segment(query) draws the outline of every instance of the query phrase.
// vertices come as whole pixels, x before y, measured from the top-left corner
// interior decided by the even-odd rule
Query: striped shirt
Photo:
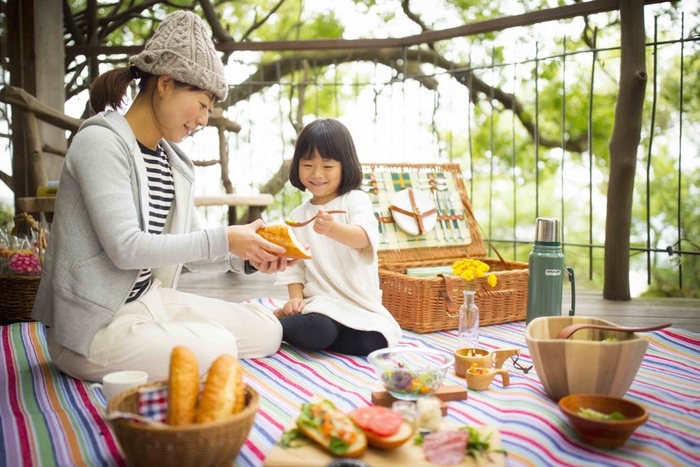
[[[174,197],[174,186],[172,172],[167,156],[160,145],[155,152],[139,143],[147,171],[149,202],[149,213],[148,234],[161,234]],[[142,270],[126,302],[131,302],[148,290],[152,281],[152,270],[148,268]]]

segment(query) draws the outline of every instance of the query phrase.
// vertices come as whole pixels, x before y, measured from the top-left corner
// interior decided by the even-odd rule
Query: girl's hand
[[[270,274],[283,271],[288,267],[295,265],[301,259],[290,259],[278,257],[273,261],[268,261],[259,263],[253,260],[249,260],[250,264],[251,264],[262,273]]]
[[[283,307],[278,308],[274,311],[274,315],[279,319],[301,313],[305,305],[303,298],[293,298],[285,303]]]
[[[368,236],[364,229],[358,225],[352,224],[347,224],[335,221],[333,216],[326,211],[319,209],[316,215],[316,218],[313,224],[313,229],[315,233],[325,236],[335,241],[352,248],[361,249],[368,247],[371,244]]]
[[[313,230],[317,233],[323,235],[327,234],[333,226],[334,222],[333,216],[329,214],[325,211],[321,209],[319,209],[316,215],[316,218],[313,224]]]
[[[226,230],[228,241],[229,251],[240,259],[247,260],[257,263],[274,262],[278,261],[278,256],[272,253],[283,254],[286,250],[282,247],[274,244],[266,240],[255,232],[266,225],[259,219],[249,224],[228,226]]]

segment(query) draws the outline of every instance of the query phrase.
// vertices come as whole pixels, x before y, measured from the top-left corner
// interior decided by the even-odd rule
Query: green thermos
[[[567,275],[571,284],[571,307],[568,315],[573,316],[575,312],[575,282],[573,269],[564,266],[564,260],[560,240],[560,229],[559,220],[554,218],[537,218],[534,245],[529,257],[528,294],[526,323],[540,316],[561,316],[562,306],[563,278]]]

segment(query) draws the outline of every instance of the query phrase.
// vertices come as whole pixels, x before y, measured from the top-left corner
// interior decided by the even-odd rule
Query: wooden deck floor
[[[601,291],[577,289],[576,300],[576,316],[589,316],[607,320],[622,326],[640,326],[670,322],[676,327],[700,333],[700,300],[694,299],[664,298],[652,298],[640,297],[624,302],[618,302],[603,299]],[[179,286],[180,290],[229,301],[238,302],[257,297],[267,297],[283,299],[287,298],[286,288],[275,286],[273,276],[258,273],[249,276],[231,273],[224,274],[194,273],[184,273],[181,277]],[[563,303],[568,305],[571,300],[565,287]]]

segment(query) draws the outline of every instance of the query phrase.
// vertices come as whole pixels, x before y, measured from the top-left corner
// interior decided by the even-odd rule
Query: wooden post
[[[229,161],[227,147],[226,132],[226,128],[224,124],[223,111],[222,107],[215,107],[213,113],[218,122],[216,126],[218,132],[219,152],[219,164],[221,172],[221,179],[226,194],[233,194],[234,192],[233,186],[228,173]],[[228,221],[229,225],[235,224],[237,219],[237,211],[236,206],[231,205],[228,209]]]
[[[8,48],[10,80],[11,85],[25,89],[33,95],[36,91],[36,79],[34,55],[35,46],[34,21],[34,1],[11,1],[6,3],[7,11],[6,23],[8,30],[8,44],[14,44]],[[19,196],[35,196],[36,186],[30,178],[23,174],[28,174],[28,161],[25,125],[22,110],[13,107],[11,127],[12,133],[12,168],[13,172],[12,189],[15,195],[15,199]],[[19,209],[15,204],[15,210]]]

